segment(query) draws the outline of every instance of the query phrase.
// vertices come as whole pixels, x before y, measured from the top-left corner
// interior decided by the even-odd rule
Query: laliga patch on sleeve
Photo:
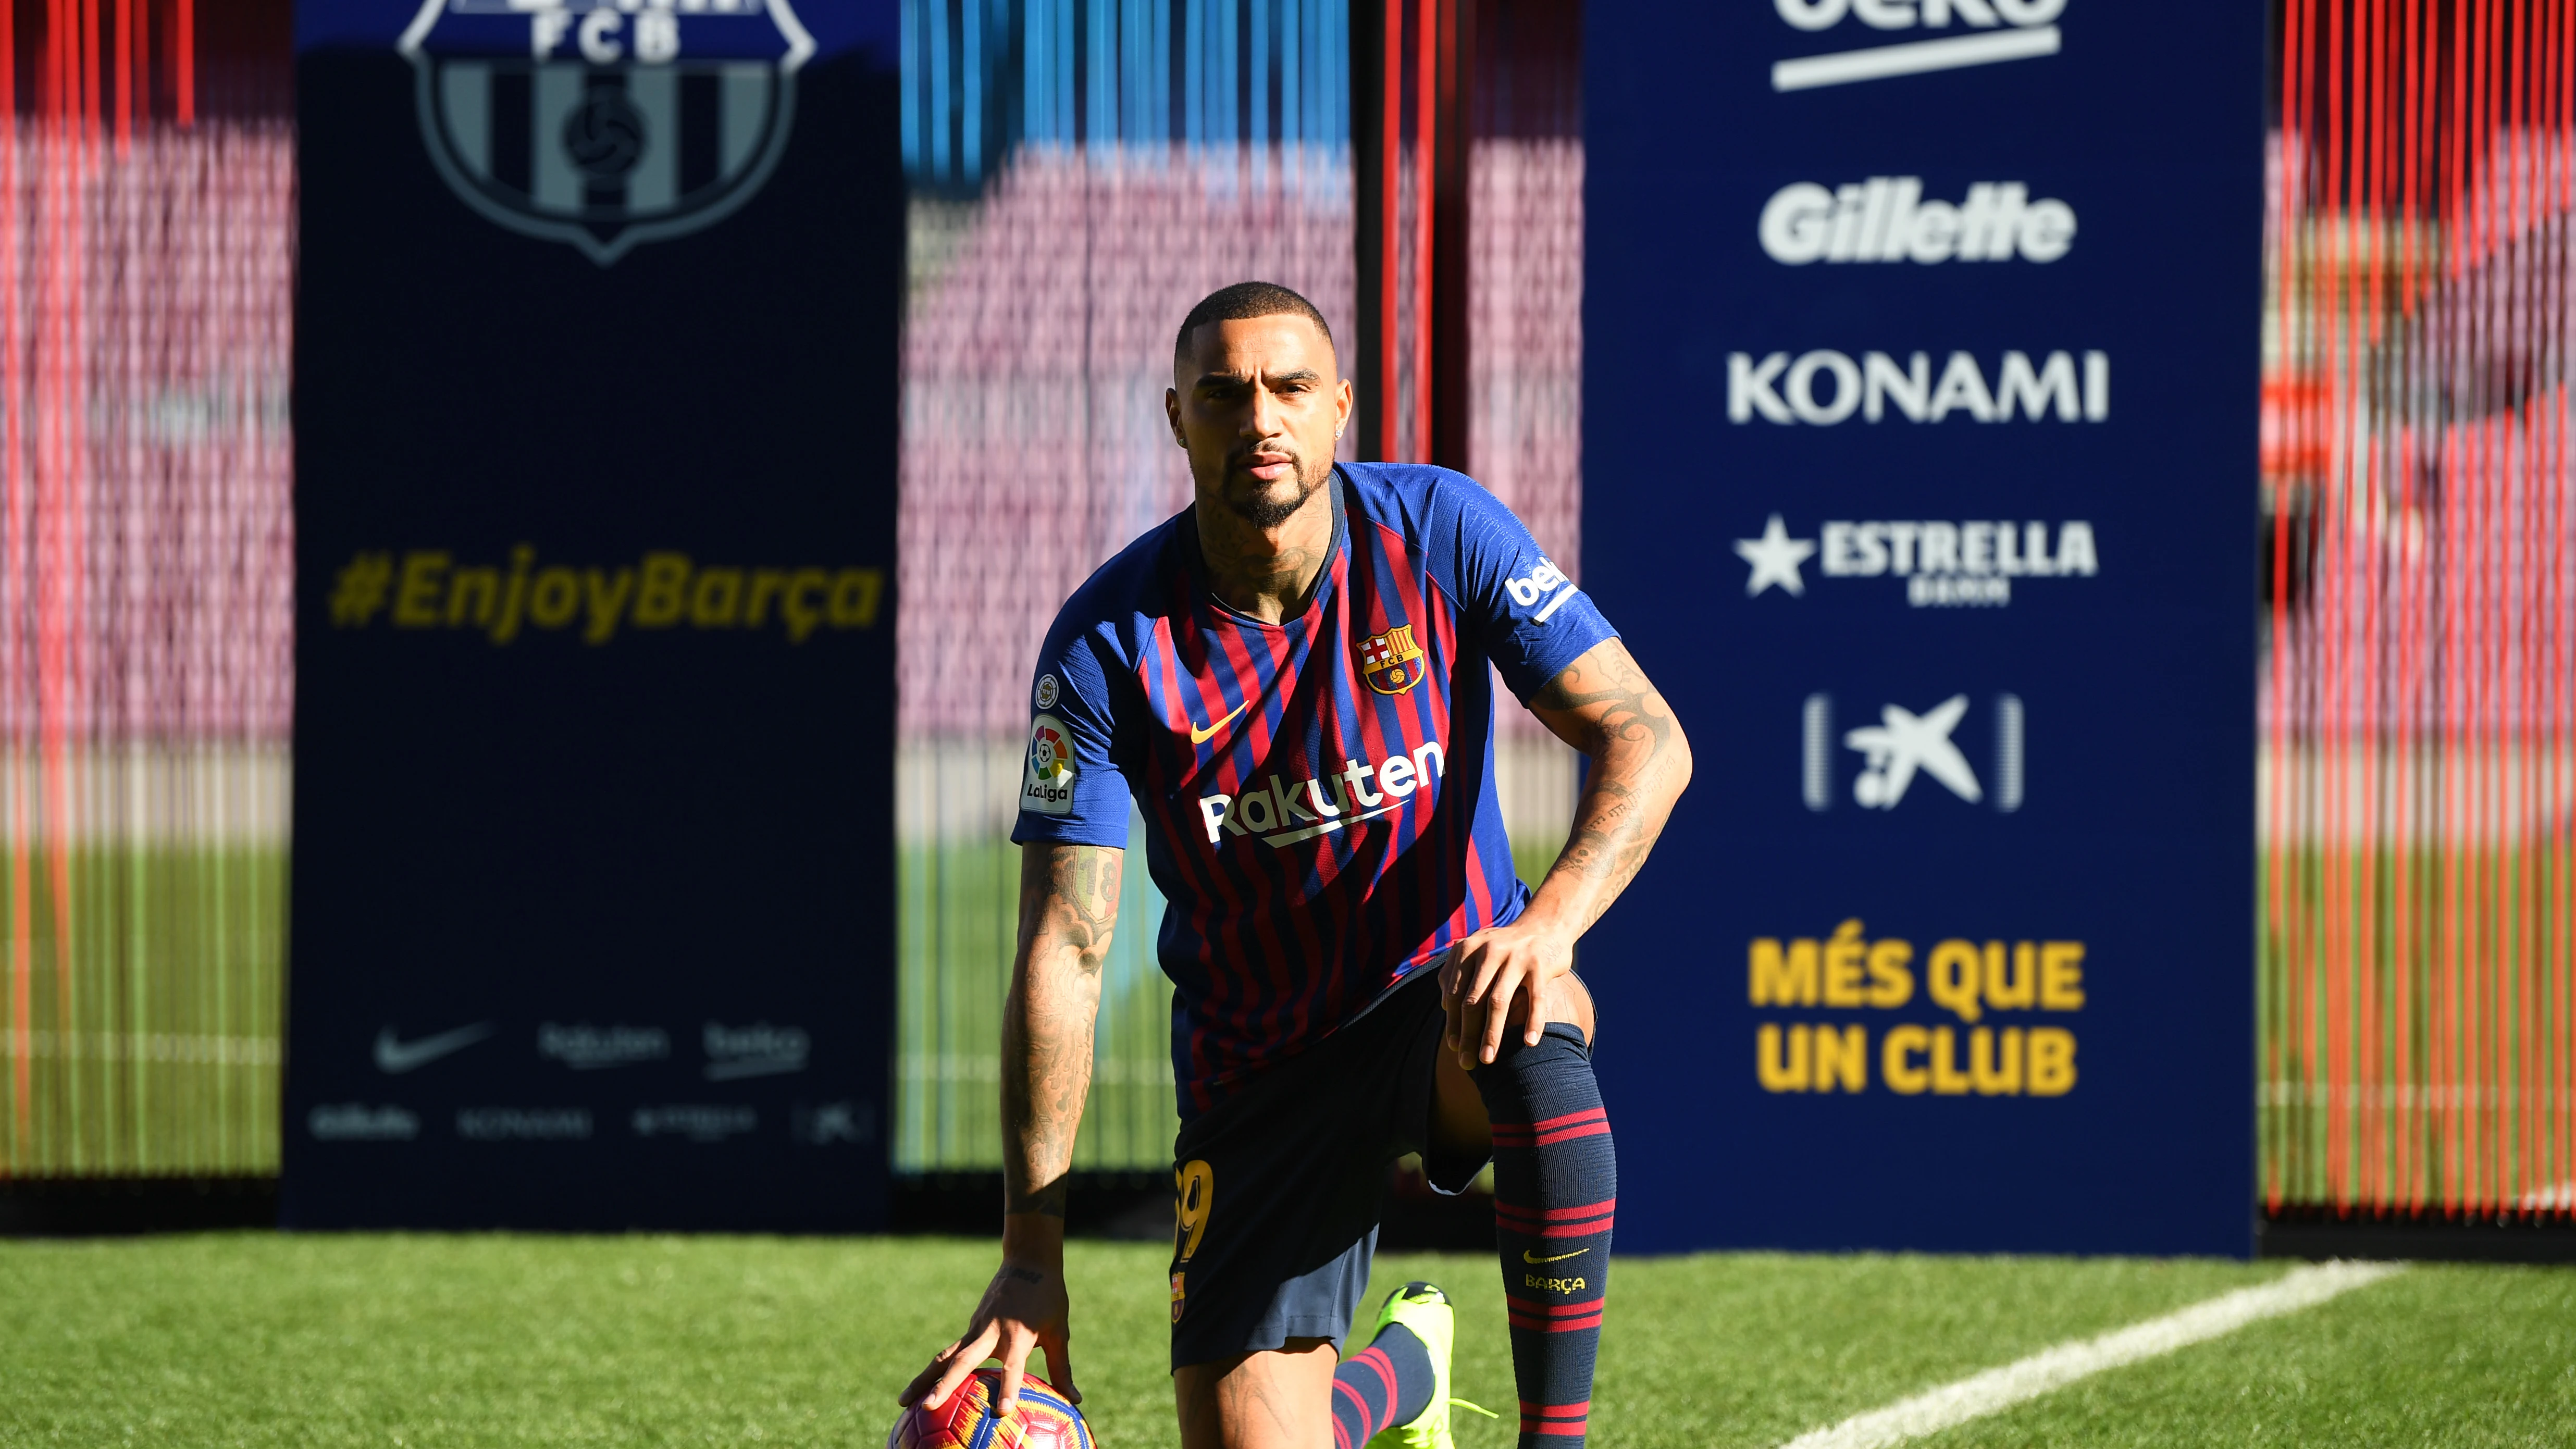
[[[1052,715],[1041,713],[1035,717],[1027,753],[1021,808],[1025,811],[1058,816],[1071,814],[1075,768],[1068,729]]]

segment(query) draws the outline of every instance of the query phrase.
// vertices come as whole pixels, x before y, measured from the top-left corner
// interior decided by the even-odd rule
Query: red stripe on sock
[[[1523,1401],[1521,1405],[1520,1431],[1524,1433],[1540,1434],[1581,1435],[1587,1431],[1589,1400],[1580,1403],[1565,1405],[1541,1405]]]
[[[1540,1209],[1497,1201],[1495,1210],[1498,1217],[1508,1216],[1547,1221],[1563,1221],[1596,1216],[1608,1216],[1615,1207],[1616,1198],[1588,1204]]]
[[[1506,1231],[1529,1237],[1564,1239],[1600,1236],[1609,1233],[1613,1226],[1613,1215],[1605,1213],[1596,1217],[1549,1222],[1535,1221],[1507,1216],[1498,1210],[1496,1214],[1497,1226]]]
[[[1596,1238],[1604,1232],[1610,1232],[1610,1214],[1602,1214],[1598,1217],[1563,1217],[1559,1220],[1535,1220],[1531,1217],[1513,1217],[1496,1204],[1493,1223],[1506,1232],[1520,1232],[1523,1238]]]
[[[1336,1449],[1353,1449],[1348,1432],[1337,1415],[1333,1421],[1333,1427]]]
[[[1595,1310],[1586,1315],[1578,1317],[1545,1318],[1516,1311],[1508,1313],[1507,1321],[1510,1327],[1548,1333],[1576,1332],[1596,1329],[1601,1325],[1602,1316],[1597,1304],[1587,1305]]]
[[[1492,1137],[1497,1144],[1527,1145],[1528,1140],[1534,1137],[1544,1139],[1550,1134],[1581,1126],[1598,1124],[1606,1130],[1606,1110],[1598,1108],[1524,1124],[1516,1123],[1492,1124]]]
[[[1392,1415],[1395,1411],[1399,1398],[1397,1378],[1390,1358],[1383,1350],[1373,1347],[1356,1356],[1355,1361],[1365,1364],[1377,1374],[1385,1387],[1388,1421],[1383,1424],[1373,1424],[1371,1434],[1393,1425]]]
[[[1497,1210],[1496,1221],[1499,1228],[1525,1237],[1575,1238],[1597,1236],[1608,1233],[1613,1225],[1613,1216],[1605,1213],[1597,1217],[1548,1222],[1508,1217]]]
[[[1357,1407],[1361,1423],[1368,1428],[1362,1436],[1363,1442],[1374,1435],[1378,1428],[1373,1414],[1357,1389],[1337,1376],[1333,1382],[1336,1393],[1348,1396],[1352,1404]],[[1340,1449],[1351,1449],[1340,1416],[1336,1415],[1334,1419],[1337,1440],[1341,1440]]]
[[[1530,1130],[1542,1131],[1585,1121],[1606,1120],[1606,1108],[1594,1108],[1538,1121],[1528,1124]]]
[[[1569,1316],[1580,1313],[1599,1313],[1603,1300],[1599,1298],[1563,1303],[1545,1303],[1507,1295],[1508,1311],[1555,1317]]]

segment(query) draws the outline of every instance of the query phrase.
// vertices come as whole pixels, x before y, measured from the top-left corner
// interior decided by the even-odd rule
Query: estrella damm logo
[[[1366,638],[1358,649],[1365,680],[1374,691],[1388,695],[1403,694],[1419,683],[1424,671],[1420,663],[1424,653],[1414,640],[1412,624],[1406,623]]]
[[[414,67],[419,124],[437,170],[459,197],[489,220],[522,234],[570,243],[604,267],[639,243],[695,232],[731,213],[760,189],[785,148],[794,112],[796,72],[816,48],[786,0],[425,0],[397,47]]]

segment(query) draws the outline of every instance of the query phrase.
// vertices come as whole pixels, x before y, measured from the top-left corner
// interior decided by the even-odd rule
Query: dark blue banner
[[[293,1226],[851,1229],[883,1220],[892,944],[893,561],[903,206],[891,0],[715,0],[680,6],[586,0],[333,0],[300,13],[301,270],[296,341],[298,619],[295,862],[283,1213]]]
[[[2263,11],[2239,5],[2125,6],[2102,0],[1740,0],[1723,5],[1626,1],[1588,11],[1584,579],[1675,704],[1695,743],[1696,780],[1643,878],[1584,947],[1606,1028],[1602,1068],[1622,1138],[1621,1248],[1750,1247],[2248,1253],[2253,1215],[2253,692]]]

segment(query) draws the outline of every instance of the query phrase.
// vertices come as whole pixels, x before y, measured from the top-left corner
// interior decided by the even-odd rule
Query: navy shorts
[[[1393,1160],[1419,1151],[1435,1189],[1460,1191],[1483,1166],[1483,1159],[1437,1158],[1429,1145],[1434,1078],[1444,1021],[1436,971],[1422,971],[1363,1015],[1304,1052],[1264,1069],[1181,1128],[1175,1145],[1176,1235],[1170,1274],[1173,1367],[1277,1348],[1298,1337],[1343,1341],[1366,1289]]]

